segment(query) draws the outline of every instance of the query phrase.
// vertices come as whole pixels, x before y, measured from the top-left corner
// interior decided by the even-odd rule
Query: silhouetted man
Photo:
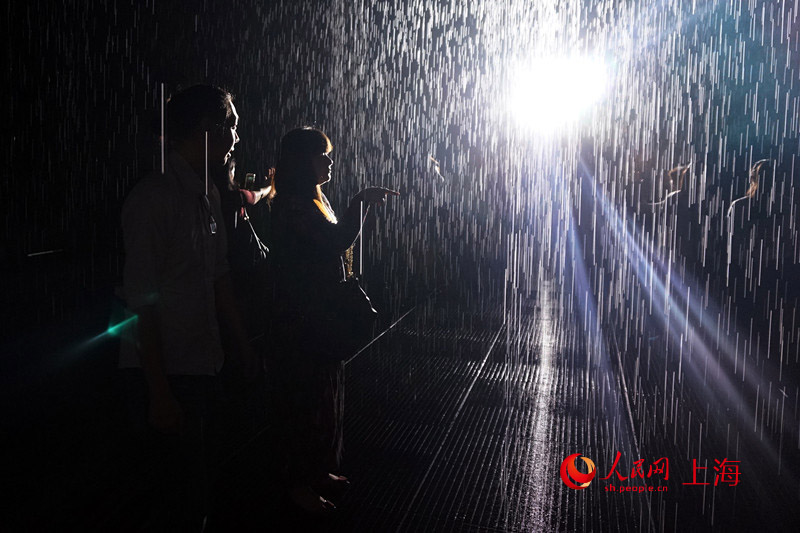
[[[216,376],[224,363],[217,318],[230,330],[251,372],[256,368],[234,305],[226,257],[226,238],[221,222],[219,194],[209,177],[209,171],[225,164],[239,139],[237,132],[238,116],[230,94],[218,88],[197,85],[170,98],[166,111],[170,148],[161,172],[146,176],[130,193],[121,212],[126,256],[123,289],[129,309],[138,317],[136,350],[123,350],[119,364],[140,384],[144,401],[140,402],[142,420],[146,402],[146,418],[154,444],[151,459],[159,479],[152,493],[151,526],[157,529],[182,530],[201,529],[205,517],[208,481],[206,473],[207,421]]]

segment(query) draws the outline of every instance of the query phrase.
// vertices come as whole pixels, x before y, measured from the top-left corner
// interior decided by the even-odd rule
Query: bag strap
[[[239,214],[242,220],[244,220],[248,225],[251,231],[253,237],[258,248],[266,259],[266,255],[269,254],[269,248],[261,240],[255,230],[246,209],[246,202],[243,196],[240,191],[240,198],[242,203],[240,212]]]

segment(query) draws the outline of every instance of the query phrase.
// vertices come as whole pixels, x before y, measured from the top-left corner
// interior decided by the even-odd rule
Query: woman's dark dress
[[[343,361],[332,356],[330,344],[314,325],[321,313],[322,301],[345,276],[342,255],[357,237],[360,227],[359,208],[350,208],[338,225],[330,222],[316,205],[313,199],[278,195],[271,205],[271,259],[274,294],[272,332],[273,346],[269,355],[276,394],[276,416],[279,428],[278,437],[288,479],[296,483],[309,483],[338,469],[342,448],[342,423],[344,399],[344,376]]]

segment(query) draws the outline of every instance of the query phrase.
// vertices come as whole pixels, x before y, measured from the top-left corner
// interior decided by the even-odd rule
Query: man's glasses
[[[215,235],[217,231],[217,224],[212,212],[209,200],[207,194],[201,194],[200,197],[201,203],[204,213],[208,218],[208,227],[210,235]]]

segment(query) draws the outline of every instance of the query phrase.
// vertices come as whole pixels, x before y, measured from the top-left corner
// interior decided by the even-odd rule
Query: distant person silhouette
[[[752,164],[748,174],[748,186],[744,195],[731,201],[727,209],[725,222],[727,243],[726,250],[726,266],[725,279],[728,286],[745,284],[748,293],[760,282],[758,272],[761,266],[764,244],[768,251],[767,258],[774,257],[775,253],[769,253],[773,243],[770,236],[776,225],[768,223],[770,218],[774,216],[777,209],[770,209],[775,202],[773,182],[767,171],[769,160],[764,159]],[[779,205],[781,198],[777,198]],[[772,271],[776,270],[773,265]]]
[[[271,378],[275,381],[277,436],[282,453],[286,487],[290,501],[306,512],[324,513],[335,507],[328,498],[349,481],[336,473],[340,465],[342,438],[344,359],[353,353],[344,353],[332,337],[336,334],[323,326],[326,301],[345,278],[343,256],[356,239],[370,206],[384,204],[388,195],[398,195],[395,191],[372,186],[355,194],[340,221],[320,187],[330,180],[333,161],[329,155],[333,147],[323,131],[307,127],[291,130],[282,138],[271,203],[271,272],[275,289]]]
[[[226,258],[226,235],[222,226],[219,195],[207,172],[226,163],[240,138],[237,133],[238,115],[230,94],[218,88],[198,84],[174,95],[166,105],[168,152],[162,170],[144,177],[132,190],[121,209],[125,254],[123,290],[127,305],[137,318],[135,347],[124,343],[119,366],[128,370],[132,390],[141,392],[140,421],[145,419],[150,429],[150,459],[157,478],[152,485],[149,527],[158,530],[202,530],[207,510],[208,477],[206,468],[209,414],[216,387],[215,377],[224,364],[218,321],[231,331],[245,366],[255,373],[257,366],[235,306]]]

